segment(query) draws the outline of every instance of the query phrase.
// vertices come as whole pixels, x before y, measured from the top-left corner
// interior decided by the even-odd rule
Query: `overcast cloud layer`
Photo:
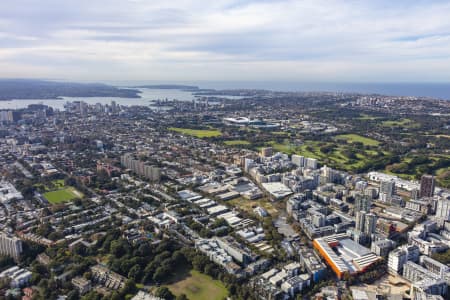
[[[239,1],[212,0],[208,1],[172,0],[168,1],[142,0],[17,0],[0,2],[0,77],[53,78],[73,80],[261,80],[344,81],[384,82],[389,81],[450,81],[450,1],[377,0],[371,1],[358,0],[264,1],[243,0]]]

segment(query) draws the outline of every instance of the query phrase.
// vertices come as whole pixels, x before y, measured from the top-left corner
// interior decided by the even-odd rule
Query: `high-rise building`
[[[356,217],[355,230],[358,232],[364,232],[365,224],[365,218],[367,213],[364,211],[360,211],[356,212]]]
[[[139,175],[143,176],[152,181],[159,181],[161,178],[161,171],[158,167],[146,164],[145,162],[141,161],[138,159],[136,159],[134,155],[128,153],[122,156],[121,157],[121,165],[131,170]]]
[[[262,157],[269,157],[273,155],[273,148],[271,147],[263,147],[265,148],[261,148],[261,152],[260,153]]]
[[[434,176],[430,175],[423,175],[421,178],[420,185],[420,189],[419,196],[422,197],[432,197],[434,193],[435,185],[435,181]]]
[[[116,113],[117,112],[117,108],[116,101],[111,101],[111,109],[112,113]]]
[[[10,256],[17,260],[20,256],[23,250],[22,245],[22,241],[19,239],[15,237],[10,237],[3,233],[0,233],[0,254],[3,255]]]
[[[407,261],[418,262],[420,254],[419,247],[415,245],[408,245],[397,248],[389,253],[388,260],[388,271],[393,272],[400,274],[403,269],[403,267]]]
[[[362,211],[369,212],[371,207],[371,201],[372,203],[370,196],[361,194],[362,193],[356,193],[355,196],[354,210],[357,211]]]
[[[317,164],[317,159],[311,158],[306,158],[305,161],[305,167],[308,168],[313,169],[317,169],[318,163]]]
[[[364,233],[368,235],[375,233],[376,227],[377,217],[375,214],[369,213],[365,215],[365,222],[364,229]]]
[[[14,118],[13,117],[13,111],[9,110],[8,111],[2,110],[4,111],[0,111],[0,122],[13,122]]]
[[[437,218],[442,219],[446,221],[450,221],[450,200],[446,199],[441,199],[437,201],[436,216]]]
[[[306,157],[302,156],[299,155],[293,154],[291,158],[293,164],[297,166],[298,167],[304,167],[305,163],[305,158]]]
[[[391,180],[389,181],[382,181],[380,182],[379,199],[384,202],[390,202],[390,201],[395,193],[395,181]]]

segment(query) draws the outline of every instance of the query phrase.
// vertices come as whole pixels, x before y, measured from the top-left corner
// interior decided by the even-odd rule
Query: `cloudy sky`
[[[4,0],[0,2],[0,78],[45,78],[75,80],[220,80],[275,81],[382,82],[393,81],[450,82],[450,1],[380,0],[313,0],[307,1],[271,0],[214,0],[210,1],[172,0],[161,1],[153,0]]]

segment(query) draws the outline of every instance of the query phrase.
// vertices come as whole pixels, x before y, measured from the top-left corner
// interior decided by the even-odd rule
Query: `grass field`
[[[278,143],[274,141],[272,141],[267,144],[270,146],[276,151],[285,153],[290,154],[295,153],[295,145],[293,145],[289,143]]]
[[[366,145],[370,144],[371,145],[376,146],[380,143],[375,140],[361,136],[354,134],[356,135],[342,135],[337,137],[335,142],[306,141],[301,145],[296,145],[291,143],[286,139],[282,144],[274,141],[267,142],[266,145],[274,148],[274,150],[290,154],[296,154],[318,159],[322,164],[350,171],[358,170],[366,167],[371,164],[372,159],[376,159],[390,154],[384,151],[378,151],[374,149],[357,149],[350,144],[339,143],[339,138],[349,140],[358,141]],[[328,152],[322,152],[322,147],[332,147]],[[349,151],[354,153],[353,157],[349,157]]]
[[[184,294],[191,300],[221,300],[225,299],[228,295],[228,291],[222,282],[213,279],[209,276],[201,273],[195,270],[191,270],[186,278],[182,280],[167,286],[174,295],[178,296]]]
[[[222,133],[218,130],[214,129],[208,130],[196,129],[180,128],[172,127],[168,129],[185,135],[195,136],[194,137],[202,138],[217,137],[222,135]]]
[[[362,136],[355,134],[341,134],[343,135],[338,135],[334,137],[337,139],[345,140],[350,143],[355,142],[359,142],[367,146],[375,146],[379,145],[379,142],[376,140]]]
[[[253,209],[258,206],[262,207],[268,211],[268,213],[272,215],[273,217],[278,215],[278,211],[269,200],[265,199],[266,198],[255,200],[250,200],[240,197],[228,201],[227,203],[251,214],[254,214]]]
[[[406,118],[405,118],[398,120],[394,120],[384,121],[380,124],[383,126],[388,127],[398,127],[411,128],[415,128],[420,127],[420,124],[414,123],[415,122],[411,120]]]
[[[54,191],[44,193],[43,196],[52,204],[58,204],[70,201],[77,198],[82,198],[84,194],[82,194],[74,188],[72,187],[69,187],[65,188]]]
[[[228,140],[230,141],[225,141],[224,144],[229,146],[242,145],[250,145],[250,142],[243,140]]]
[[[378,117],[377,117],[366,114],[362,113],[364,114],[360,114],[360,117],[357,119],[364,120],[375,120],[380,118]]]

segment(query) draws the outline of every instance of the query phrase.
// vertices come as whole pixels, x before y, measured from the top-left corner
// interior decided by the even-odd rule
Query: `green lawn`
[[[58,190],[44,193],[43,196],[52,204],[58,204],[70,201],[77,198],[82,198],[83,194],[76,190],[76,189],[72,187],[69,187]]]
[[[295,145],[290,144],[286,139],[285,142],[286,143],[278,143],[274,141],[268,142],[268,145],[272,147],[275,151],[281,152],[289,154],[295,153]]]
[[[416,123],[413,121],[409,119],[405,118],[398,120],[392,120],[384,121],[380,124],[383,126],[388,127],[398,127],[411,128],[415,128],[420,127],[420,124]]]
[[[367,145],[377,146],[379,142],[375,140],[354,134],[355,135],[342,135],[337,137],[335,142],[306,141],[301,145],[297,145],[290,143],[287,139],[280,143],[273,141],[266,142],[266,146],[270,146],[274,148],[274,150],[289,154],[296,154],[318,159],[323,164],[336,168],[343,169],[349,171],[354,171],[365,167],[371,164],[372,160],[389,154],[389,152],[379,151],[375,149],[358,149],[350,144],[339,143],[339,139],[358,141]],[[322,147],[325,146],[331,147],[331,150],[327,152],[322,152]],[[349,156],[349,151],[354,153],[353,157]]]
[[[170,127],[169,130],[177,132],[186,135],[194,136],[200,138],[217,137],[222,135],[221,131],[214,129],[209,130],[195,129],[182,128]]]
[[[201,273],[195,270],[191,270],[188,276],[182,280],[167,286],[173,294],[177,296],[181,294],[185,294],[190,300],[221,300],[225,299],[228,295],[228,291],[222,282],[213,279],[209,276]]]
[[[363,120],[375,120],[380,118],[378,117],[372,116],[368,114],[362,113],[358,119]]]
[[[250,142],[249,142],[245,140],[228,140],[230,141],[225,141],[224,144],[229,146],[242,145],[250,145]]]
[[[377,140],[376,140],[359,135],[355,134],[341,134],[343,135],[338,135],[334,137],[337,139],[345,140],[350,143],[354,142],[358,142],[362,143],[367,146],[376,146],[380,144]]]

